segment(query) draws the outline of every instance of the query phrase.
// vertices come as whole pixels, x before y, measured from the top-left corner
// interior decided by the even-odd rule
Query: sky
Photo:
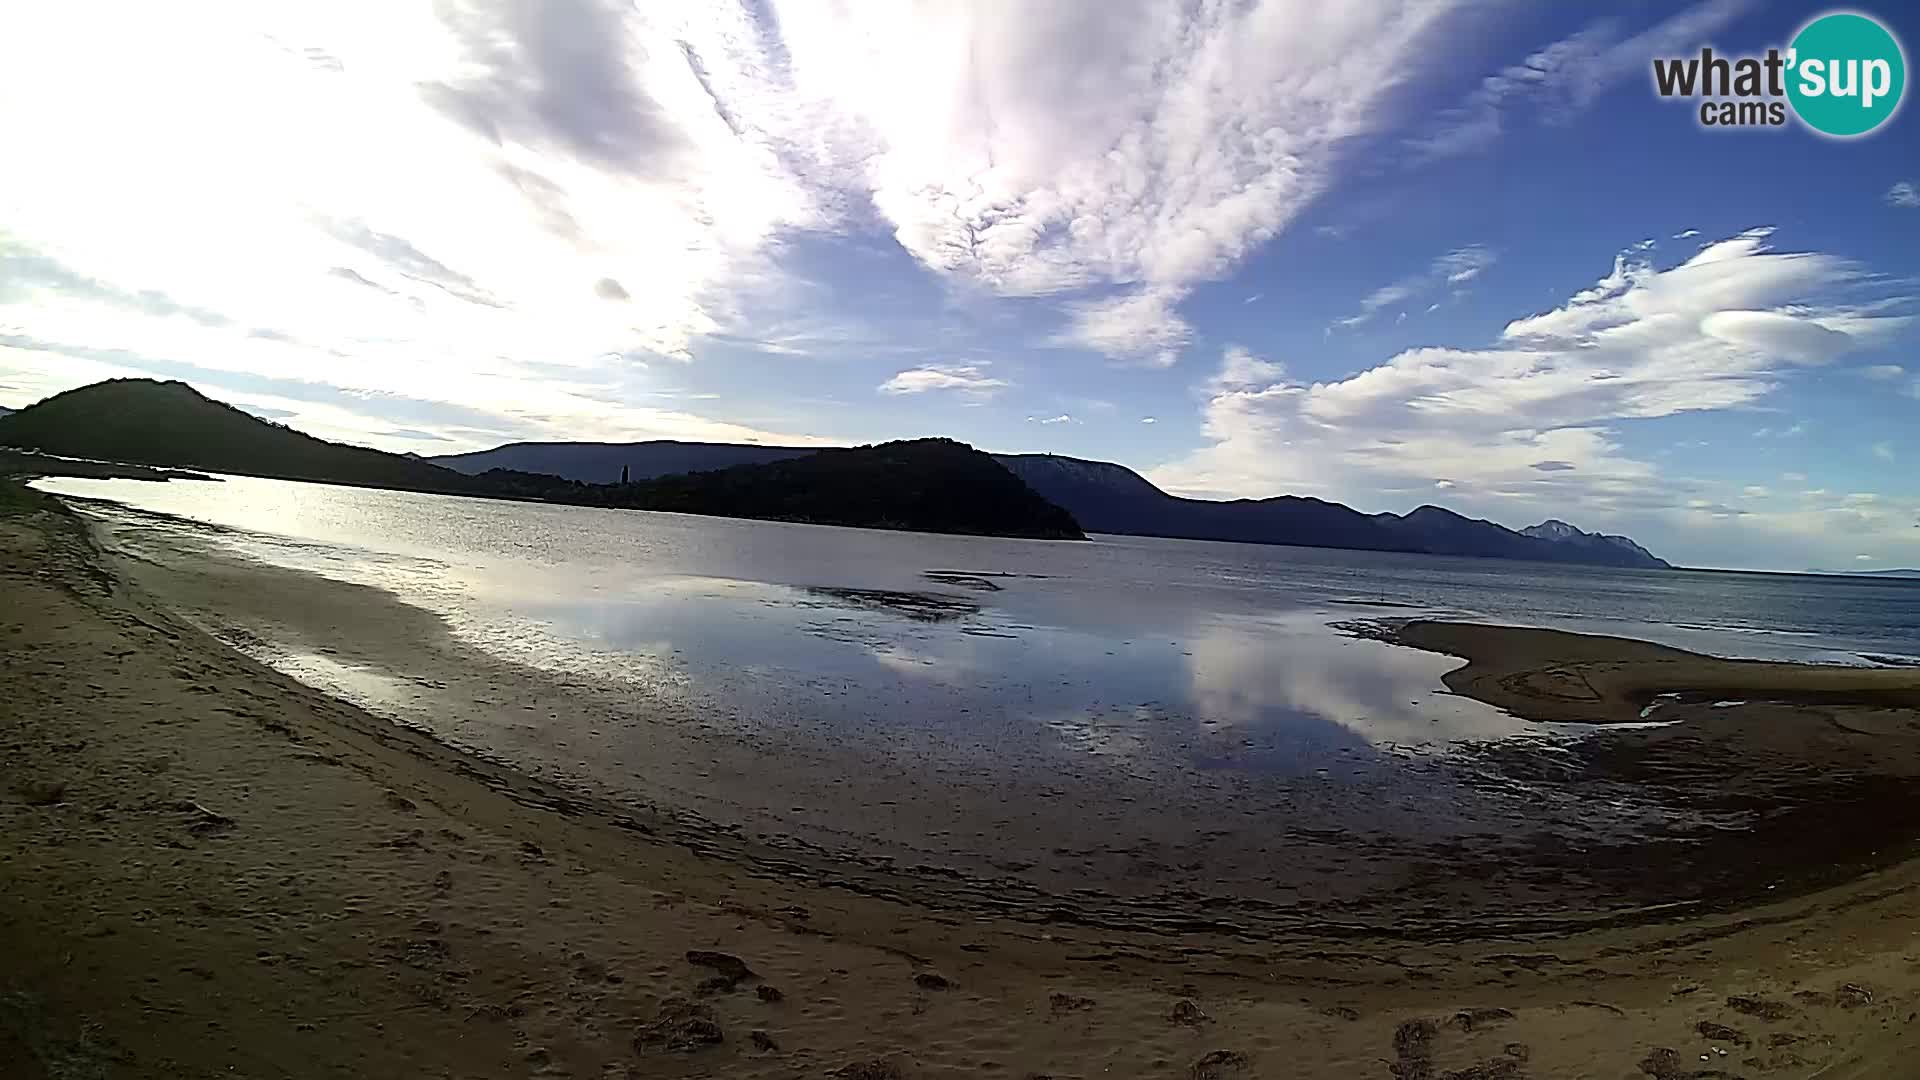
[[[1834,141],[1801,126],[1714,131],[1652,89],[1651,58],[1783,47],[1823,6],[1736,0],[1591,6],[1488,0],[915,2],[911,0],[503,0],[147,3],[70,0],[0,8],[0,407],[114,376],[176,377],[258,414],[328,438],[428,455],[522,440],[696,439],[830,445],[944,434],[996,452],[1048,452],[1123,462],[1173,493],[1212,498],[1309,495],[1397,513],[1431,502],[1518,528],[1548,517],[1631,536],[1676,563],[1781,570],[1920,566],[1920,118],[1910,103],[1869,137]],[[1886,3],[1860,7],[1915,49],[1920,13]]]

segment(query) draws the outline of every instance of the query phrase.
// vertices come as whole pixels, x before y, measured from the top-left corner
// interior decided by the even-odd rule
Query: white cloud
[[[989,395],[1010,385],[1006,380],[989,376],[980,365],[930,365],[898,372],[878,387],[880,392],[897,395],[914,394],[941,391],[952,391],[975,395]]]
[[[1859,369],[1859,373],[1866,378],[1879,381],[1889,381],[1901,378],[1905,373],[1905,369],[1898,365],[1884,364],[1864,367]]]
[[[522,435],[610,437],[664,421],[629,401],[659,391],[658,361],[691,359],[716,337],[803,355],[769,320],[812,308],[809,282],[783,270],[795,239],[879,221],[914,261],[968,293],[1055,297],[1068,319],[1058,339],[1130,360],[1169,365],[1191,337],[1178,305],[1282,230],[1330,184],[1344,148],[1391,123],[1390,97],[1433,53],[1460,0],[1402,0],[1336,9],[1272,1],[1174,6],[1140,0],[961,6],[785,2],[637,5],[605,0],[465,0],[437,5],[124,5],[77,2],[0,9],[0,207],[7,250],[65,269],[65,277],[0,285],[0,320],[13,333],[15,370],[48,371],[78,355],[117,355],[130,370],[167,374],[170,364],[434,402]]]
[[[1895,460],[1895,453],[1891,443],[1882,441],[1875,444],[1871,448],[1874,456],[1882,460],[1891,461]]]
[[[1355,315],[1337,320],[1334,325],[1351,328],[1365,324],[1384,310],[1439,289],[1459,289],[1479,276],[1497,261],[1497,253],[1481,245],[1469,245],[1446,253],[1436,258],[1425,270],[1382,287],[1362,299]],[[1426,309],[1430,313],[1441,305],[1434,303]]]
[[[1738,346],[1743,346],[1802,363],[1823,363],[1854,347],[1856,343],[1850,335],[1799,316],[1767,311],[1715,311],[1701,320],[1699,329],[1710,336]]]
[[[1436,260],[1435,272],[1444,276],[1445,283],[1449,285],[1459,285],[1477,277],[1497,259],[1493,252],[1481,246],[1475,245],[1450,252]]]
[[[654,15],[587,0],[513,2],[460,6],[218,5],[176,9],[80,3],[0,10],[0,142],[9,148],[0,183],[6,253],[61,271],[0,286],[0,322],[17,329],[12,362],[32,370],[84,353],[118,352],[135,372],[191,363],[212,386],[260,377],[328,385],[365,394],[370,413],[388,395],[488,413],[502,431],[590,438],[656,431],[660,416],[627,403],[652,391],[646,361],[689,356],[693,342],[732,323],[739,299],[770,286],[767,253],[777,235],[826,222],[829,209],[760,129],[723,124],[685,63],[650,63],[673,30]],[[127,301],[161,292],[198,318]]]
[[[1699,230],[1695,229],[1686,229],[1672,235],[1674,239],[1690,239],[1699,235]]]
[[[1886,194],[1885,201],[1893,206],[1903,208],[1920,208],[1920,189],[1911,181],[1901,181],[1894,184]]]
[[[1444,478],[1456,503],[1517,523],[1576,507],[1595,519],[1672,512],[1694,497],[1710,517],[1728,498],[1684,478],[1665,476],[1622,446],[1618,422],[1756,405],[1800,370],[1832,362],[1848,348],[1881,342],[1906,322],[1897,299],[1874,294],[1891,286],[1844,259],[1819,253],[1770,251],[1767,230],[1753,230],[1708,246],[1679,265],[1657,266],[1643,250],[1620,257],[1605,278],[1553,310],[1513,320],[1494,343],[1481,349],[1415,348],[1345,378],[1322,382],[1248,379],[1243,356],[1228,353],[1207,389],[1202,428],[1211,445],[1153,471],[1150,478],[1176,493],[1235,497],[1298,493],[1350,500],[1378,510],[1382,499],[1412,501]]]
[[[1044,418],[1031,416],[1027,417],[1027,421],[1031,423],[1038,423],[1044,425],[1073,424],[1078,422],[1073,416],[1065,414]]]
[[[1548,122],[1565,123],[1585,110],[1609,88],[1638,74],[1644,77],[1652,57],[1696,48],[1752,5],[1748,0],[1707,0],[1631,36],[1624,36],[1618,17],[1602,18],[1573,35],[1540,49],[1518,63],[1488,77],[1461,104],[1443,114],[1430,132],[1408,142],[1418,162],[1481,150],[1498,139],[1518,114],[1531,113]]]
[[[1087,348],[1159,361],[1187,335],[1173,308],[1195,284],[1217,278],[1283,228],[1327,186],[1341,146],[1386,124],[1388,96],[1433,44],[1433,34],[1459,4],[1398,2],[1328,8],[1277,2],[1169,6],[1144,0],[1075,0],[1041,5],[867,6],[855,20],[852,8],[793,3],[778,10],[792,85],[781,88],[823,132],[801,134],[831,144],[908,253],[935,272],[1004,295],[1033,296],[1116,288],[1073,321],[1066,336]],[[1125,318],[1100,318],[1119,306]]]
[[[1087,347],[1110,356],[1158,367],[1174,365],[1191,334],[1191,327],[1174,309],[1185,293],[1178,290],[1150,289],[1072,306],[1069,328],[1055,339],[1056,344]]]
[[[1279,381],[1285,374],[1283,365],[1261,359],[1242,346],[1234,345],[1225,349],[1220,370],[1209,380],[1208,387],[1216,392],[1265,386]]]
[[[1381,287],[1363,298],[1360,303],[1360,311],[1355,315],[1335,321],[1335,325],[1346,327],[1356,327],[1372,319],[1381,309],[1386,308],[1410,298],[1413,294],[1413,287],[1405,282],[1401,282]]]
[[[1143,424],[1153,424],[1157,423],[1157,418],[1149,416],[1150,417],[1143,417],[1140,422]]]

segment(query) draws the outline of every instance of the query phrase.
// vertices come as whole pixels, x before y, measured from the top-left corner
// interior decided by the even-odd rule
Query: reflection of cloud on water
[[[1498,738],[1531,729],[1525,722],[1467,698],[1437,693],[1442,674],[1458,664],[1457,660],[1369,640],[1338,636],[1316,620],[1216,620],[1188,639],[1191,706],[1200,717],[1249,729],[1270,727],[1285,714],[1306,713],[1347,727],[1374,744],[1418,745],[1467,739]]]
[[[867,646],[867,652],[877,664],[898,676],[957,687],[978,681],[980,668],[968,648],[948,646],[942,653],[905,647],[896,643],[878,643]]]
[[[365,665],[346,663],[320,653],[266,650],[256,658],[298,681],[372,712],[385,715],[410,714],[422,711],[422,695],[429,687]]]

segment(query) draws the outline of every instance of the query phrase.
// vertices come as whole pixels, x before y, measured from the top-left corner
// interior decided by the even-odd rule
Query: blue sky
[[[598,0],[475,0],[447,5],[45,5],[0,14],[0,406],[114,375],[168,376],[325,437],[430,455],[521,439],[699,438],[837,444],[944,433],[995,451],[1045,451],[1122,461],[1174,492],[1210,497],[1316,494],[1375,512],[1434,502],[1520,527],[1550,515],[1633,536],[1676,562],[1775,569],[1920,565],[1920,352],[1920,129],[1910,106],[1868,138],[1836,142],[1799,127],[1715,132],[1651,90],[1652,57],[1782,47],[1824,4],[1558,5],[1440,0],[1352,5],[1078,0],[1048,5],[778,2],[630,5]],[[1908,8],[1868,5],[1906,43],[1920,38]]]

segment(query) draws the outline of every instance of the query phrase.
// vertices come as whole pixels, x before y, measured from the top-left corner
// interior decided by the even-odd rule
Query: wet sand
[[[1454,911],[1381,923],[1327,902],[1319,919],[1155,921],[1168,909],[1032,888],[1017,899],[966,875],[844,860],[828,850],[771,849],[753,833],[678,814],[664,796],[644,811],[531,778],[310,690],[209,636],[157,595],[182,570],[113,559],[53,501],[7,489],[0,508],[0,864],[0,1059],[14,1076],[387,1076],[1279,1076],[1482,1077],[1889,1076],[1919,1047],[1920,957],[1911,910],[1920,869],[1883,846],[1843,872],[1762,884],[1748,872],[1706,904],[1594,921],[1567,889],[1564,926],[1522,933],[1495,907],[1475,907],[1546,853],[1525,847],[1421,864],[1457,891]],[[1828,699],[1723,709],[1681,701],[1676,726],[1619,730],[1581,759],[1553,752],[1487,760],[1488,782],[1594,787],[1660,781],[1661,769],[1776,777],[1760,785],[1903,782],[1911,773],[1912,710]],[[369,593],[280,571],[239,579],[199,568],[262,610],[325,603],[344,626],[358,614],[383,647],[441,648],[443,632]],[[663,752],[694,752],[709,731],[661,732]],[[1894,843],[1903,834],[1860,816],[1853,823]],[[1624,709],[1647,687],[1620,682]],[[1194,897],[1190,913],[1208,916],[1216,901]],[[1756,723],[1756,707],[1795,721]]]
[[[1691,704],[1725,701],[1789,703],[1816,707],[1827,706],[1849,718],[1876,707],[1909,712],[1920,708],[1920,678],[1904,667],[1861,668],[1718,659],[1651,643],[1557,631],[1415,620],[1384,634],[1389,641],[1464,658],[1469,663],[1445,676],[1447,687],[1529,719],[1604,724],[1637,722],[1648,718],[1642,712],[1662,695],[1685,694]]]

